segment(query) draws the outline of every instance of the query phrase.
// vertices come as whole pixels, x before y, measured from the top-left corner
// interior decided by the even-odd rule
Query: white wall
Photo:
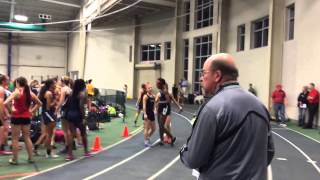
[[[83,68],[83,67],[81,63],[79,63],[79,59],[80,49],[79,50],[80,33],[75,33],[77,32],[69,34],[68,43],[68,71],[77,71],[82,72]]]
[[[269,70],[270,64],[270,58],[269,47],[265,47],[253,49],[250,49],[250,44],[251,22],[257,19],[267,16],[269,13],[269,0],[228,0],[230,1],[226,14],[228,16],[222,17],[225,23],[223,24],[227,27],[223,27],[225,35],[221,37],[224,37],[220,41],[222,45],[222,48],[225,52],[230,53],[234,56],[236,60],[236,64],[239,69],[240,76],[239,81],[243,88],[248,88],[249,83],[253,83],[257,91],[259,99],[266,105],[268,104],[269,92],[269,80],[270,74]],[[237,45],[237,27],[242,24],[245,24],[246,28],[245,37],[245,51],[238,52],[236,51]]]
[[[316,84],[316,87],[319,91],[320,83],[320,73],[319,69],[320,65],[319,57],[320,41],[319,43],[320,35],[320,25],[317,23],[319,15],[320,9],[320,1],[286,0],[286,6],[294,2],[295,2],[295,29],[294,40],[284,42],[284,49],[283,82],[288,94],[288,102],[287,111],[290,117],[297,119],[297,110],[296,106],[297,100],[296,100],[298,95],[301,91],[303,86],[313,82]]]
[[[12,59],[12,72],[11,76],[13,79],[19,76],[23,76],[30,80],[34,76],[43,76],[45,80],[49,75],[50,77],[57,76],[61,76],[66,74],[66,35],[36,34],[13,34]],[[7,42],[2,40],[3,41],[0,45],[0,62],[1,66],[0,69],[1,73],[7,73]]]
[[[151,24],[153,25],[145,26],[141,27],[139,31],[139,47],[137,47],[139,52],[138,55],[138,63],[141,59],[141,45],[151,44],[156,43],[161,43],[161,54],[160,58],[161,68],[161,77],[165,79],[170,87],[172,86],[175,80],[175,59],[174,59],[176,51],[175,52],[176,47],[176,43],[175,34],[176,27],[175,20],[171,19],[172,20],[155,23]],[[174,15],[174,10],[170,10],[172,11],[163,12],[146,17],[141,19],[141,23],[145,23],[156,22],[160,20],[158,19],[163,19],[175,16]],[[164,42],[168,41],[172,42],[171,43],[171,60],[164,60]],[[141,82],[145,82],[142,79]],[[156,81],[156,79],[153,80]]]
[[[90,32],[87,37],[86,63],[85,70],[85,79],[93,79],[94,86],[102,88],[123,90],[124,83],[128,85],[128,96],[132,97],[133,79],[133,69],[134,65],[133,60],[129,63],[129,47],[134,45],[133,36],[133,29],[129,28],[124,29],[118,29],[115,31]]]

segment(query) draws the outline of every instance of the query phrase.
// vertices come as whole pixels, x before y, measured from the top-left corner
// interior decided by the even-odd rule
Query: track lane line
[[[288,143],[301,153],[308,161],[306,162],[309,162],[316,170],[320,175],[320,169],[317,165],[315,161],[314,161],[302,150],[296,145],[290,141],[279,134],[273,131],[271,132],[276,135]]]
[[[122,165],[133,159],[142,154],[148,150],[152,148],[150,147],[146,147],[148,148],[145,148],[137,153],[119,162],[118,163],[111,166],[99,172],[85,178],[82,179],[84,180],[90,180],[103,174],[112,170],[113,169]],[[161,140],[159,139],[153,143],[152,146],[153,146],[159,142]]]
[[[61,164],[45,170],[39,172],[32,175],[31,175],[24,177],[18,179],[18,180],[22,180],[39,175],[43,174],[50,171],[63,167],[67,165],[72,164],[86,158],[87,157],[81,157],[75,160]],[[92,153],[92,154],[96,154],[101,153],[104,151],[108,150],[126,141],[131,139],[142,131],[142,129],[144,128],[140,127],[139,128],[131,132],[131,136],[127,137],[129,138],[122,139],[122,140],[108,146],[102,149],[101,151]]]
[[[165,166],[160,170],[153,175],[146,180],[152,180],[157,178],[158,177],[172,166],[180,159],[180,155],[177,156],[177,157],[172,160],[169,164]],[[268,174],[268,180],[273,180],[273,174],[271,165],[269,165],[267,170]],[[172,112],[175,114],[187,120],[190,124],[191,126],[194,122],[185,116],[175,112]],[[189,112],[190,114],[195,114],[190,112]],[[189,111],[182,111],[184,112],[188,112]]]

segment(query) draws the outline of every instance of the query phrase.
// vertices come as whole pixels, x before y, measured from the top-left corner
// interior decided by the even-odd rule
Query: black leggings
[[[166,133],[170,138],[171,140],[173,137],[172,135],[164,126],[166,119],[167,116],[162,115],[164,114],[159,114],[159,112],[157,115],[159,128],[159,132],[161,141],[163,141],[164,137],[163,139],[163,134]]]
[[[80,132],[84,148],[85,152],[88,152],[88,146],[86,130],[86,125],[82,122],[76,122],[68,121],[69,123],[69,127],[71,135],[71,138],[69,136],[70,140],[68,148],[70,149],[70,152],[72,148],[71,144],[71,140],[74,135],[76,135],[77,132],[76,131],[77,127],[80,131]]]

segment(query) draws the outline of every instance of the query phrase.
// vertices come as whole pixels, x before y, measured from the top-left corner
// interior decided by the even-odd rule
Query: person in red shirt
[[[309,115],[308,122],[306,126],[304,126],[304,128],[311,129],[313,128],[313,123],[314,117],[316,114],[318,110],[319,104],[319,92],[315,89],[315,85],[314,83],[310,83],[309,86],[309,91],[310,91],[307,97],[308,103],[308,109]]]
[[[285,126],[285,107],[284,103],[286,95],[285,91],[282,89],[282,85],[278,84],[272,94],[272,99],[273,107],[275,115],[276,121],[282,123],[279,125]]]
[[[28,154],[28,163],[33,163],[32,154],[32,143],[30,137],[30,126],[32,114],[41,106],[41,102],[35,94],[31,92],[26,79],[24,77],[20,77],[15,80],[15,86],[16,88],[14,92],[5,100],[4,105],[8,105],[9,103],[13,102],[12,107],[11,121],[12,127],[12,140],[13,154],[13,158],[9,160],[9,163],[13,165],[18,165],[18,153],[19,145],[18,145],[20,133],[22,132]],[[34,107],[31,102],[34,102]]]

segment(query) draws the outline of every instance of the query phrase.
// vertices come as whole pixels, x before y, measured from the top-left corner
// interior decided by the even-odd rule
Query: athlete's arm
[[[143,98],[143,106],[144,118],[146,121],[147,117],[146,109],[147,99],[147,95],[144,95]]]
[[[39,99],[34,93],[30,91],[31,97],[33,102],[37,104],[36,105],[32,107],[31,112],[32,113],[33,113],[39,109],[42,105],[42,103]]]
[[[141,96],[143,93],[143,91],[141,89],[139,92],[139,96],[137,102],[136,101],[136,106],[138,106],[141,100]]]
[[[48,110],[55,105],[55,102],[53,98],[52,92],[48,91],[44,94],[46,95],[44,96],[46,100],[47,104],[46,105],[46,109]]]
[[[180,105],[175,99],[172,94],[169,94],[170,100],[174,102],[174,105],[175,103],[177,107],[181,110],[182,110],[182,107]]]
[[[61,91],[59,100],[57,104],[56,113],[59,111],[65,99],[65,96],[66,92],[65,88],[62,88]]]
[[[154,111],[157,112],[159,99],[160,97],[160,93],[157,93],[155,99],[154,107]]]

